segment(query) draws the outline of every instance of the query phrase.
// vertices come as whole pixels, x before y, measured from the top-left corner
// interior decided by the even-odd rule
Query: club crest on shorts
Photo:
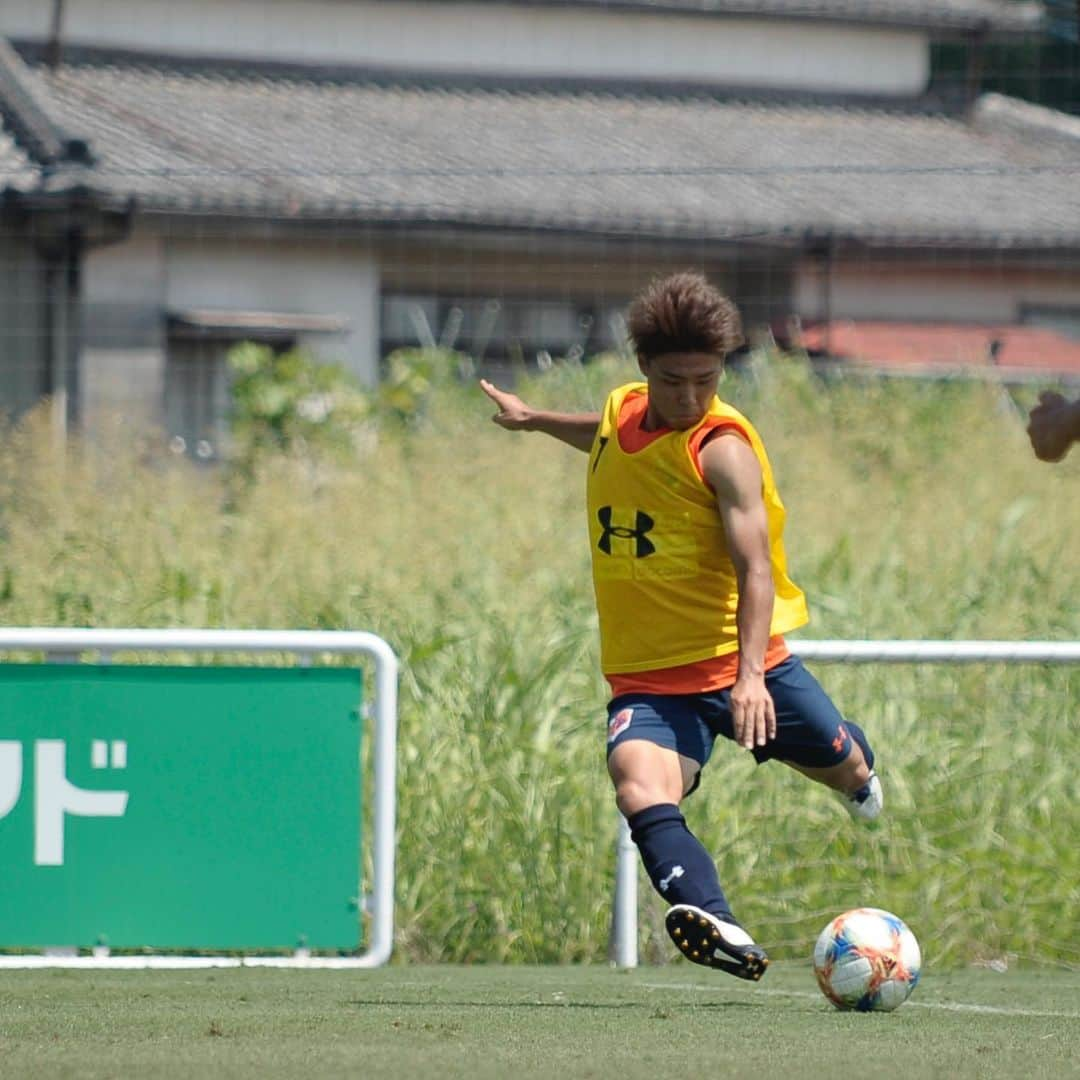
[[[625,708],[618,711],[615,715],[610,718],[608,728],[608,742],[611,742],[630,726],[633,716],[633,712],[632,708]]]

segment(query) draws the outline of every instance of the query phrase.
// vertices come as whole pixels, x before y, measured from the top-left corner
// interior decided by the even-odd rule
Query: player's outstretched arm
[[[1040,396],[1039,403],[1030,411],[1027,431],[1036,457],[1043,461],[1054,462],[1062,460],[1074,442],[1080,441],[1080,397],[1070,403],[1060,394],[1045,390]]]
[[[480,388],[497,405],[498,411],[492,418],[495,423],[509,430],[542,432],[587,453],[591,448],[600,419],[598,413],[562,413],[533,409],[516,395],[500,389],[486,380],[480,379]]]

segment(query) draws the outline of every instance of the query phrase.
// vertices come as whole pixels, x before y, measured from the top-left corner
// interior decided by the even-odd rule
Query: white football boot
[[[881,814],[883,807],[883,794],[881,782],[875,771],[871,770],[868,782],[854,793],[836,792],[836,794],[854,820],[867,821],[874,820]]]
[[[694,962],[722,970],[737,977],[753,981],[759,981],[769,964],[769,958],[765,952],[740,925],[722,919],[693,905],[679,903],[668,910],[665,921],[667,931],[686,957]]]

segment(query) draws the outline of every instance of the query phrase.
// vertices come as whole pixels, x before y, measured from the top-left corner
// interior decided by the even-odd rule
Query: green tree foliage
[[[356,439],[373,408],[369,397],[340,366],[321,363],[297,348],[280,354],[268,346],[246,342],[229,351],[228,361],[232,377],[232,430],[234,457],[240,462],[250,462],[267,451],[347,452],[355,446]]]

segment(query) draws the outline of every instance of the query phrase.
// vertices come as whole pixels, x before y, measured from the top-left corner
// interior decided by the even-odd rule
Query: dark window
[[[224,339],[210,335],[195,336],[173,336],[169,339],[165,373],[164,412],[170,449],[175,453],[203,462],[217,461],[228,453],[230,398],[230,379],[227,359],[229,351],[238,343],[235,338]],[[273,340],[260,341],[256,338],[248,338],[282,353],[295,346],[295,341],[275,336]]]
[[[176,453],[204,461],[216,459],[223,455],[227,434],[229,394],[226,354],[232,343],[209,340],[173,340],[169,342],[165,376],[165,417],[170,448]]]
[[[622,309],[614,304],[601,312],[587,301],[561,298],[475,297],[399,293],[383,296],[381,316],[381,351],[384,356],[398,348],[414,348],[420,346],[442,346],[458,350],[487,365],[516,361],[531,365],[544,362],[546,357],[585,356],[618,344],[618,327],[612,326],[612,313]]]

